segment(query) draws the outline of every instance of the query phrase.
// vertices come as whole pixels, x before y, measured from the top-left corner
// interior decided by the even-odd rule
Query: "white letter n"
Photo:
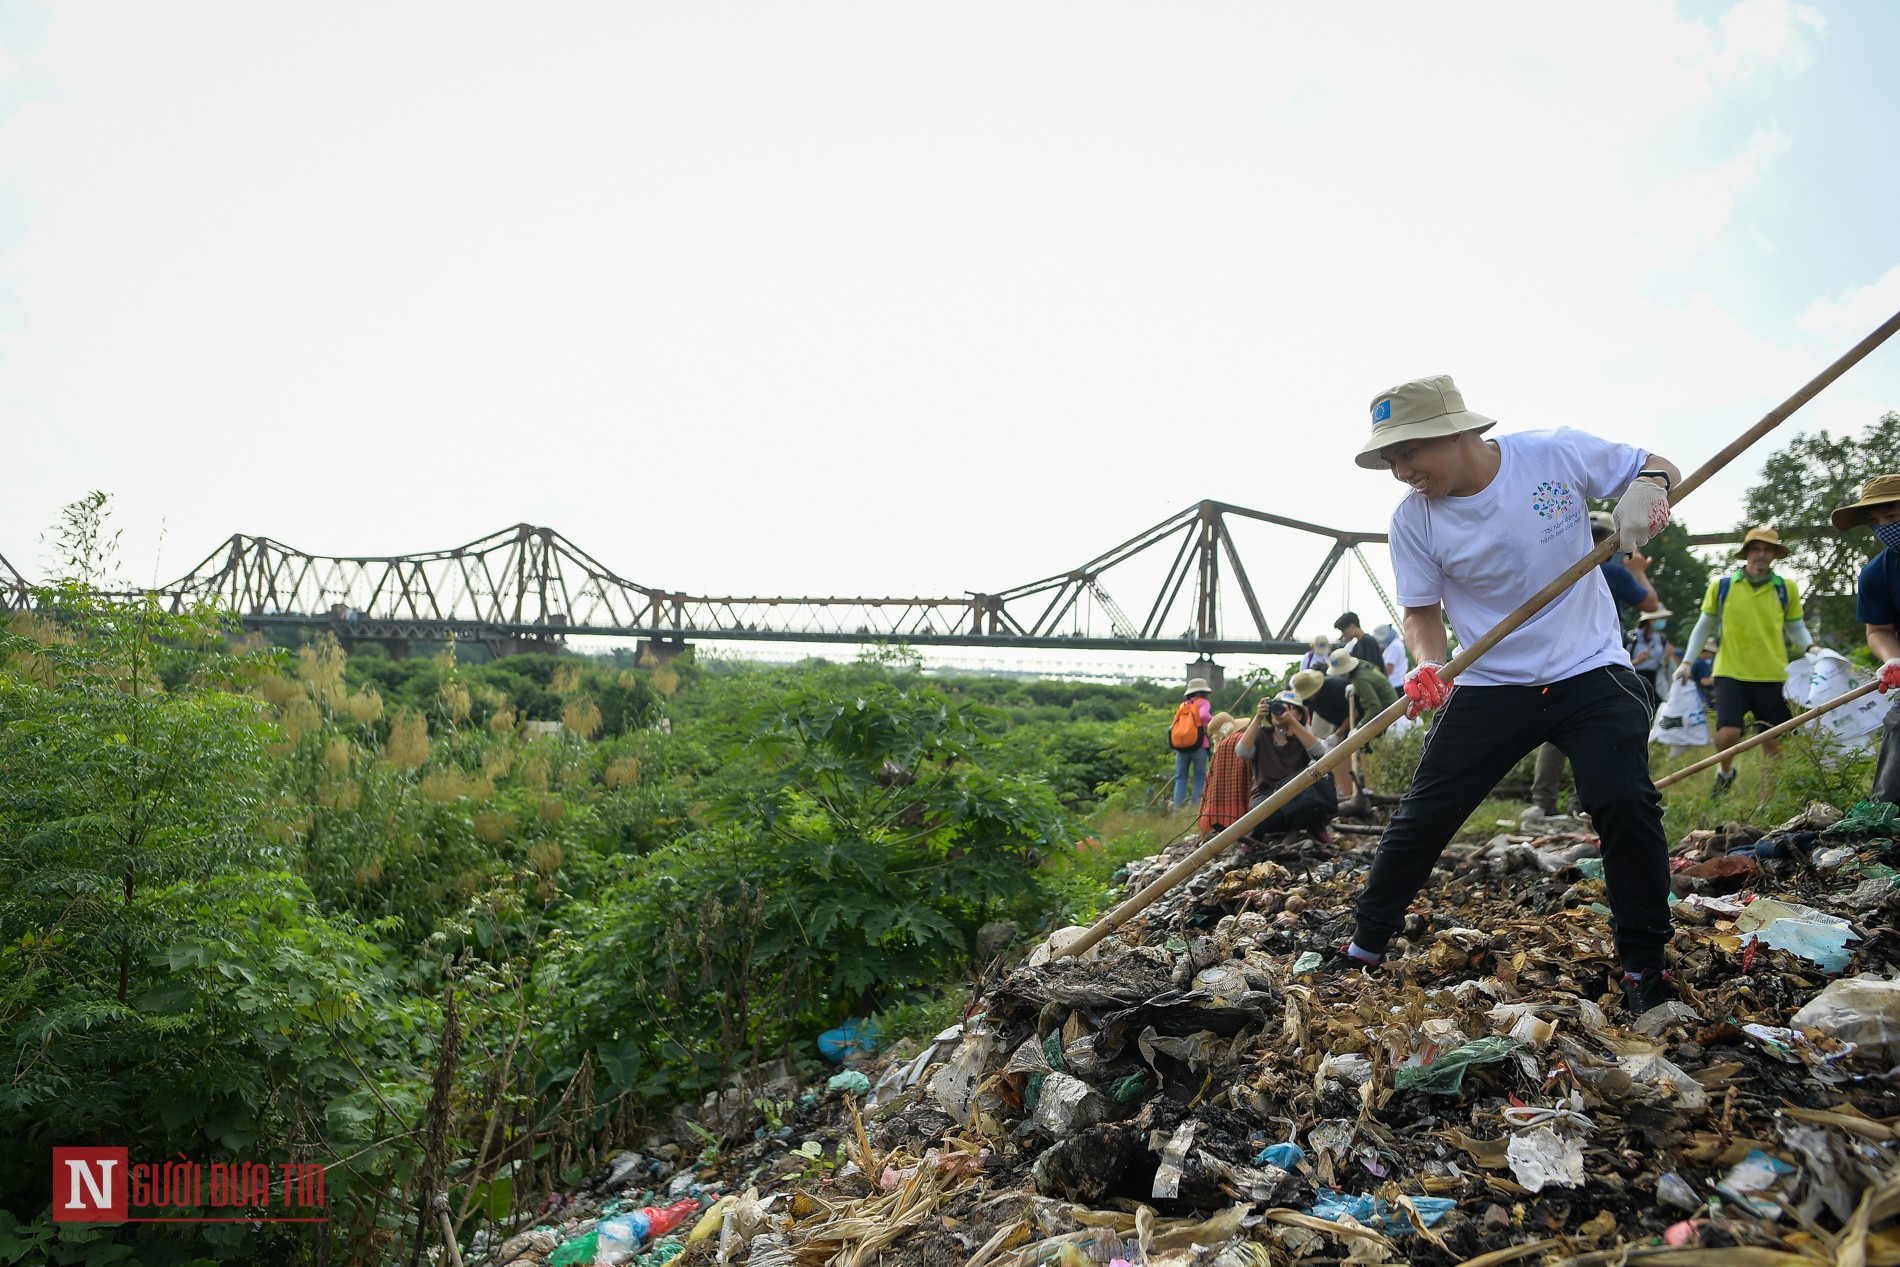
[[[96,1180],[89,1164],[85,1160],[68,1158],[66,1162],[71,1175],[70,1199],[64,1208],[71,1209],[110,1209],[112,1205],[111,1195],[112,1183],[110,1176],[117,1159],[102,1159],[97,1162],[99,1173]],[[82,1179],[91,1198],[90,1206],[83,1200],[80,1189]]]

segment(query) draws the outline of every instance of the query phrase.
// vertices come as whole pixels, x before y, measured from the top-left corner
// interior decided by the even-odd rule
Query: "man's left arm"
[[[1789,602],[1784,621],[1784,635],[1797,654],[1804,655],[1813,646],[1813,639],[1805,624],[1799,589],[1792,580],[1787,583],[1789,593]]]

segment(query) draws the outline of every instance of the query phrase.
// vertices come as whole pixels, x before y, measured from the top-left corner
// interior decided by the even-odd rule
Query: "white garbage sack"
[[[1673,683],[1668,697],[1658,712],[1650,736],[1650,741],[1672,747],[1695,747],[1711,744],[1710,726],[1705,703],[1698,688],[1690,681],[1680,680]]]
[[[1787,667],[1787,695],[1802,711],[1824,704],[1864,684],[1867,679],[1857,674],[1848,659],[1839,652],[1816,645]],[[1873,736],[1881,729],[1890,701],[1879,693],[1871,693],[1849,704],[1844,705],[1806,724],[1803,728],[1811,733],[1828,735],[1849,754],[1869,753],[1878,741]]]

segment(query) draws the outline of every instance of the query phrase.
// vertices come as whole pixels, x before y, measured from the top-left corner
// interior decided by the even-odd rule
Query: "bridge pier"
[[[668,638],[640,639],[636,644],[636,662],[646,663],[650,655],[654,662],[662,664],[670,662],[692,649],[692,645],[682,637]]]
[[[1219,691],[1224,685],[1224,668],[1210,658],[1204,656],[1189,663],[1187,667],[1187,679],[1204,678],[1212,690]]]

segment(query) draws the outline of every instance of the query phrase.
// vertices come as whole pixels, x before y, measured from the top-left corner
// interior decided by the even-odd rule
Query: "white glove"
[[[1684,662],[1678,664],[1672,675],[1674,681],[1688,681],[1691,675],[1692,667],[1690,663]]]
[[[1639,549],[1667,526],[1671,517],[1667,491],[1657,485],[1639,477],[1630,485],[1614,507],[1614,518],[1619,531],[1619,549],[1626,552]]]

